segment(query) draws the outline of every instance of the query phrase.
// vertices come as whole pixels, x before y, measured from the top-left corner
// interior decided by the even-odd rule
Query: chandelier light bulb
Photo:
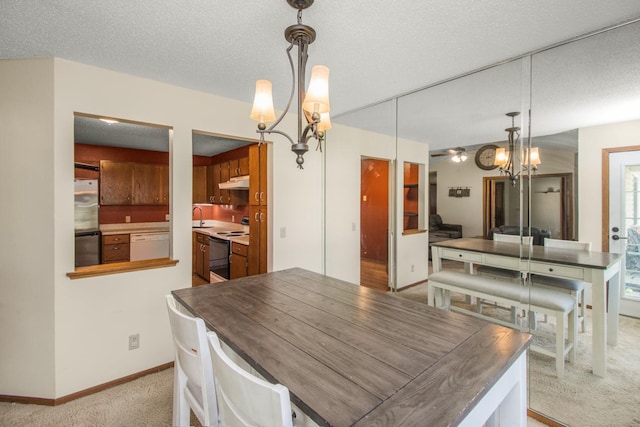
[[[261,123],[272,121],[276,118],[273,105],[272,92],[272,83],[267,80],[256,80],[256,88],[253,107],[250,116],[250,118]]]
[[[308,89],[302,107],[306,111],[310,113],[326,113],[330,111],[329,92],[329,70],[326,66],[317,65],[312,68],[311,73],[311,77]]]

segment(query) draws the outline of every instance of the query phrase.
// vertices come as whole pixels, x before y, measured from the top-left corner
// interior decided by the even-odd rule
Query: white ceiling
[[[296,11],[284,1],[246,0],[241,1],[195,0],[188,2],[169,0],[161,2],[150,0],[97,2],[70,0],[4,0],[0,4],[0,59],[54,56],[153,79],[249,102],[253,99],[255,80],[265,78],[273,81],[276,107],[285,107],[290,87],[290,73],[285,51],[284,28],[296,22]],[[317,0],[303,15],[303,22],[314,27],[319,35],[310,48],[309,65],[322,64],[330,68],[332,115],[338,115],[383,100],[608,26],[640,17],[640,2],[636,0],[537,0],[486,0],[482,2],[439,0],[409,2],[394,0]],[[507,112],[501,105],[500,116]]]

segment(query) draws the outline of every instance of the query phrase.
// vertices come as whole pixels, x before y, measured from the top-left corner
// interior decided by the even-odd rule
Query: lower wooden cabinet
[[[130,234],[120,234],[116,235],[108,235],[102,236],[102,263],[127,262],[130,260],[130,248],[129,244],[130,238]]]
[[[244,277],[248,275],[248,249],[247,245],[239,244],[241,243],[232,242],[231,250],[230,263],[230,278],[233,279]]]
[[[195,261],[195,268],[194,272],[208,283],[210,282],[210,269],[209,262],[210,254],[209,237],[200,233],[194,233],[195,237],[193,241],[194,246],[193,250]]]

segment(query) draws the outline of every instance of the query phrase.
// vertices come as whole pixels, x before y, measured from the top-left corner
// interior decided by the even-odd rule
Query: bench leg
[[[556,315],[557,318],[556,321],[556,369],[558,378],[563,378],[564,374],[564,360],[565,338],[565,315],[561,312],[557,312]]]
[[[569,353],[569,361],[574,364],[576,360],[576,350],[578,331],[578,323],[579,323],[577,311],[577,299],[573,311],[568,314],[568,332],[569,344],[572,344],[572,348]]]
[[[435,286],[432,284],[428,282],[427,286],[428,286],[427,290],[428,294],[428,302],[427,300],[428,305],[433,307],[435,304]]]

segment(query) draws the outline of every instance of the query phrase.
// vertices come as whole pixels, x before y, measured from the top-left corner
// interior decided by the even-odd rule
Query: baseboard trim
[[[527,413],[528,417],[540,422],[550,427],[567,427],[567,425],[561,423],[542,414],[538,412],[531,409],[527,409]]]
[[[66,403],[73,400],[99,392],[118,385],[126,383],[150,374],[159,372],[173,367],[174,362],[170,362],[142,371],[80,391],[59,398],[53,399],[23,396],[0,395],[0,402],[7,402],[27,404],[34,404],[48,406],[54,406]]]

